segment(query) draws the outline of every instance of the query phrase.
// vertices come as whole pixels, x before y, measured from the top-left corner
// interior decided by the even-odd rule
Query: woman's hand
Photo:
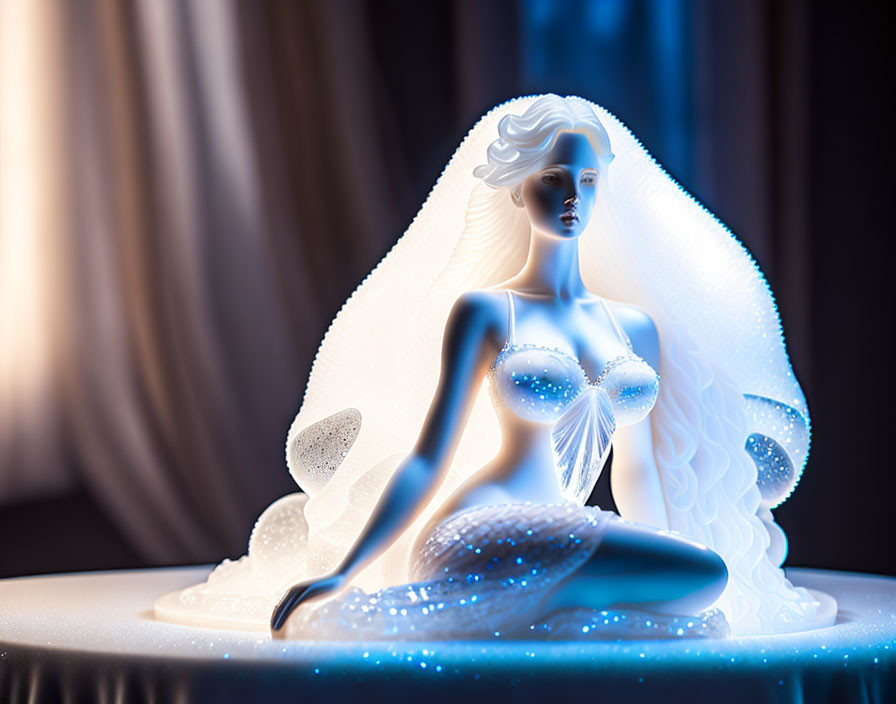
[[[284,625],[288,617],[298,605],[315,597],[322,596],[340,590],[347,582],[347,578],[342,574],[338,573],[333,575],[307,582],[301,582],[290,588],[281,600],[273,612],[271,620],[271,628],[275,635]]]

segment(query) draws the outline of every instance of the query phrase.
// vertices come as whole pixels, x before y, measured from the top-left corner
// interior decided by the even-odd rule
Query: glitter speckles
[[[757,467],[757,482],[762,498],[762,507],[773,508],[783,502],[789,495],[798,481],[808,454],[809,442],[809,427],[805,417],[791,406],[760,396],[747,394],[745,398],[748,418],[748,436],[745,445],[745,449]]]
[[[604,389],[610,398],[619,426],[634,423],[644,418],[654,405],[657,397],[659,378],[655,371],[638,356],[630,352],[611,359],[592,384],[578,360],[566,353],[556,349],[530,344],[506,344],[488,371],[493,399],[499,407],[504,406],[520,417],[533,422],[556,422],[585,389],[597,387]]]
[[[643,360],[633,354],[616,358],[609,363],[597,383],[606,391],[612,403],[618,426],[631,425],[644,419],[653,407],[658,397],[659,385],[659,378],[655,371]]]
[[[326,603],[315,611],[295,614],[287,623],[294,638],[361,639],[396,639],[496,637],[510,636],[534,622],[546,592],[581,566],[599,545],[609,521],[616,519],[615,514],[573,504],[549,505],[513,503],[472,508],[453,515],[438,525],[413,554],[419,555],[412,572],[415,583],[381,589],[373,597],[355,589],[340,599]]]
[[[420,556],[412,571],[417,583],[386,588],[371,596],[355,589],[315,610],[297,611],[288,623],[288,637],[335,640],[412,640],[449,638],[614,640],[621,639],[693,639],[722,638],[728,635],[728,624],[721,611],[715,610],[696,616],[674,616],[631,610],[569,609],[542,616],[543,598],[593,554],[614,514],[590,507],[517,503],[473,508],[453,515],[438,525],[415,552]]]
[[[341,463],[356,439],[361,428],[361,413],[357,409],[349,408],[310,425],[290,438],[287,449],[290,457],[290,464],[294,469],[298,483],[303,490],[311,494],[323,487]]]
[[[556,350],[527,345],[523,346],[509,345],[501,353],[493,366],[491,376],[491,387],[505,404],[517,415],[532,422],[553,422],[562,415],[566,408],[578,395],[587,382],[584,372],[575,360]]]
[[[712,609],[696,616],[678,616],[640,611],[616,609],[597,611],[586,609],[572,609],[553,614],[533,628],[533,633],[547,639],[564,640],[610,640],[636,638],[640,640],[667,639],[702,639],[727,637],[730,631],[729,624],[720,610]]]

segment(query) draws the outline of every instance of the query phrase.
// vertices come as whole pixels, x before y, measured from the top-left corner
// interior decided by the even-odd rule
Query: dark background
[[[128,448],[96,454],[97,443],[116,444],[95,427],[109,425],[82,390],[94,382],[77,370],[70,373],[84,386],[61,383],[53,455],[68,477],[50,490],[0,493],[0,576],[72,570],[215,561],[243,553],[254,517],[274,498],[294,489],[282,459],[282,445],[320,338],[342,302],[409,224],[450,155],[480,114],[508,98],[540,92],[581,95],[606,107],[622,119],[675,178],[732,229],[756,256],[776,294],[795,371],[806,392],[814,423],[811,458],[798,490],[775,514],[791,541],[788,564],[896,574],[893,545],[893,374],[891,362],[893,154],[893,25],[884,3],[655,1],[327,2],[310,1],[238,3],[232,6],[240,52],[241,98],[248,107],[266,218],[256,235],[272,253],[277,313],[255,308],[229,318],[242,299],[232,291],[239,260],[214,259],[204,289],[225,341],[269,328],[282,331],[281,369],[267,365],[268,345],[224,345],[248,371],[232,385],[235,401],[253,417],[227,434],[233,447],[206,455],[164,422],[168,412],[178,428],[211,416],[221,397],[204,386],[193,387],[188,400],[201,410],[186,414],[178,374],[160,374],[167,405],[146,403],[145,420],[162,449],[147,470],[167,478],[201,519],[201,526],[172,522],[161,509],[133,524],[123,504],[144,505],[139,496],[126,499]],[[138,159],[130,175],[145,173],[140,192],[150,192],[164,170],[158,145],[169,137],[153,121],[144,14],[124,5],[113,11],[85,2],[63,16],[77,57],[96,31],[121,55],[91,55],[99,68],[119,59],[131,74],[124,102],[134,110],[108,109],[109,126],[126,120]],[[137,233],[148,291],[169,286],[165,266],[152,267],[167,231],[165,218],[144,207],[140,215],[149,225]],[[209,147],[191,152],[206,211],[220,211]],[[185,11],[174,11],[176,40],[187,48],[213,30]],[[179,304],[177,288],[149,302],[139,315],[167,321]],[[30,455],[8,438],[0,461],[21,470]],[[68,343],[92,354],[103,341],[93,338]],[[69,91],[65,108],[77,112],[84,94]],[[209,487],[219,479],[229,493],[219,501]],[[200,89],[186,64],[187,95]],[[597,500],[610,505],[604,478]],[[172,334],[166,324],[155,329],[157,340]],[[108,489],[110,476],[123,483],[116,492]],[[146,369],[135,363],[132,372],[140,381]],[[162,371],[176,368],[160,353]],[[148,491],[146,504],[166,502]],[[157,525],[159,541],[143,540]],[[134,277],[124,277],[127,301]],[[83,434],[96,434],[86,452]],[[184,532],[205,536],[190,544]],[[211,216],[201,227],[220,227]]]

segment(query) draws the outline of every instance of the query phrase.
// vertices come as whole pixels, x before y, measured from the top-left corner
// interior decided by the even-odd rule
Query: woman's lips
[[[567,226],[571,225],[579,220],[578,215],[574,212],[569,211],[564,213],[560,217],[561,221]]]

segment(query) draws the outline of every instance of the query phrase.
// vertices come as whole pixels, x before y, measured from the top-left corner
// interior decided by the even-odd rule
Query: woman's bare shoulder
[[[457,313],[479,317],[483,317],[492,321],[507,317],[507,298],[504,290],[492,289],[476,289],[463,292],[455,301],[452,310],[452,314]]]
[[[623,328],[628,332],[629,329],[636,331],[644,330],[651,331],[656,335],[656,326],[650,315],[642,308],[633,304],[607,300],[607,304],[616,319]]]
[[[508,310],[506,294],[503,290],[492,289],[484,290],[475,289],[464,292],[455,300],[449,317],[447,327],[462,331],[468,331],[474,328],[485,334],[492,332],[500,332],[506,328],[508,320]]]
[[[643,309],[632,304],[608,301],[608,305],[614,317],[630,339],[635,352],[653,367],[659,364],[659,340],[658,333],[655,323],[649,314]]]

